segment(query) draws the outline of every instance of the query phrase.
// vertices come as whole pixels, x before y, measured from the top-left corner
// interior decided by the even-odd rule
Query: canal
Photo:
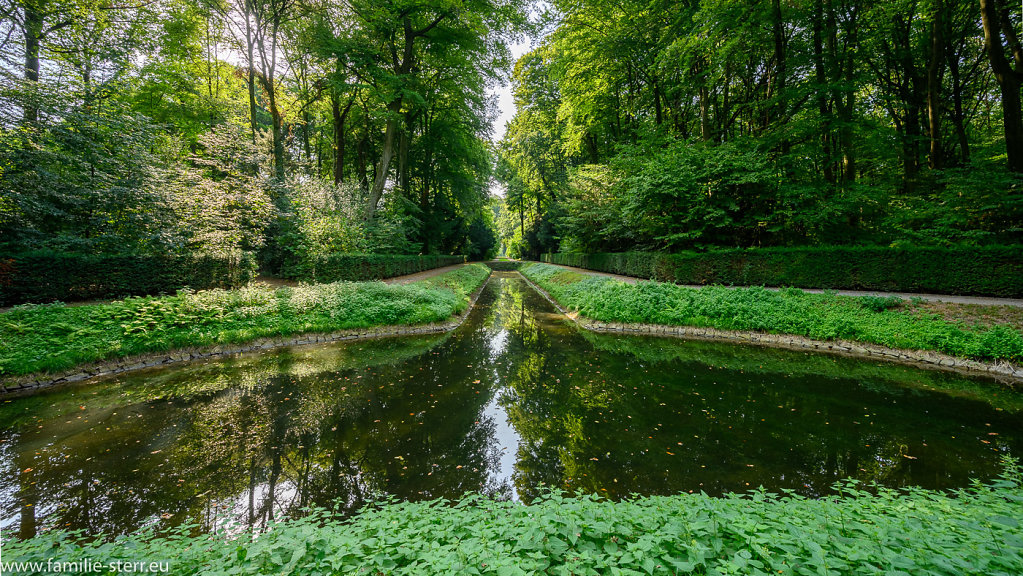
[[[458,497],[469,491],[527,502],[552,488],[613,498],[695,491],[716,495],[762,488],[814,497],[832,493],[834,483],[848,477],[891,487],[957,488],[998,475],[1002,456],[1020,454],[1023,436],[1023,396],[991,381],[893,364],[746,345],[583,332],[558,312],[514,272],[494,275],[464,325],[448,334],[296,347],[175,367],[135,372],[3,401],[0,411],[0,528],[26,536],[51,527],[117,534],[189,523],[211,533],[261,527],[317,504],[348,514],[381,497],[415,500]]]

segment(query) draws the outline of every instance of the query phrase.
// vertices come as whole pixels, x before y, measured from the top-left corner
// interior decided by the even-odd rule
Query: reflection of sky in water
[[[506,411],[498,400],[507,392],[500,381],[500,367],[501,359],[508,347],[509,331],[503,328],[498,328],[487,332],[487,345],[490,351],[489,358],[495,369],[491,371],[494,386],[492,399],[484,408],[484,416],[495,423],[494,446],[501,454],[496,467],[490,472],[489,485],[506,485],[512,487],[512,498],[516,501],[520,499],[512,481],[520,438],[510,421]]]
[[[235,532],[298,513],[308,505],[336,507],[343,516],[382,495],[409,500],[458,497],[469,491],[529,502],[543,485],[616,498],[702,489],[714,495],[764,485],[771,490],[787,488],[808,496],[827,493],[832,482],[850,476],[891,486],[957,487],[998,474],[1000,454],[1017,454],[1023,437],[1023,396],[1002,390],[994,397],[987,382],[899,366],[750,346],[579,332],[514,274],[496,274],[463,327],[450,334],[299,347],[130,374],[0,404],[0,497],[0,528],[57,526],[115,533],[153,524],[199,523],[204,529]],[[934,393],[933,388],[953,389],[950,395]],[[996,406],[975,400],[990,397]]]
[[[489,484],[494,485],[501,485],[506,484],[513,487],[512,478],[516,462],[520,439],[518,434],[510,422],[506,410],[498,403],[503,390],[498,391],[484,409],[485,416],[492,418],[496,425],[494,437],[494,445],[500,452],[500,458],[497,466],[491,471]],[[518,493],[513,489],[513,500],[519,500]]]

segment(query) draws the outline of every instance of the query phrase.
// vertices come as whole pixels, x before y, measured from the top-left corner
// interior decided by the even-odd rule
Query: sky
[[[504,86],[495,86],[488,89],[488,95],[497,95],[497,106],[499,114],[494,123],[494,129],[492,141],[496,143],[502,139],[506,131],[506,124],[514,117],[515,109],[511,81],[509,80]],[[530,50],[530,40],[526,40],[510,45],[513,61],[517,61],[520,57]]]
[[[503,138],[506,131],[507,124],[514,116],[515,108],[510,79],[505,85],[497,85],[488,89],[488,95],[496,96],[498,115],[494,121],[493,127],[492,142],[497,143]],[[510,46],[513,58],[516,60],[530,50],[530,40],[525,40]],[[491,194],[503,196],[503,188],[492,182],[490,188]]]

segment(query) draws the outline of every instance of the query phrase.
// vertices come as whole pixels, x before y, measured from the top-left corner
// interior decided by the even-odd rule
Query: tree
[[[992,70],[1001,90],[1001,97],[1004,133],[1008,167],[1010,171],[1023,174],[1023,105],[1020,92],[1023,81],[1023,48],[1016,30],[1021,15],[1002,0],[980,0],[980,9],[983,26],[985,47]]]

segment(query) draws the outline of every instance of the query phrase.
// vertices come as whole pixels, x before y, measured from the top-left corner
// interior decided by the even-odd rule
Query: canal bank
[[[595,320],[565,306],[554,297],[541,283],[550,288],[578,282],[572,279],[543,282],[545,278],[563,273],[556,271],[552,275],[549,270],[565,268],[542,264],[528,264],[519,270],[525,280],[569,318],[584,329],[599,332],[615,332],[741,342],[797,350],[804,350],[897,362],[914,365],[922,368],[988,376],[1012,386],[1023,386],[1023,366],[1007,360],[987,361],[960,357],[934,350],[920,350],[890,347],[875,343],[837,338],[832,340],[820,340],[797,334],[776,333],[753,330],[729,330],[706,326],[694,326]],[[610,277],[598,277],[602,280],[617,281]],[[535,267],[540,267],[541,275],[537,275]],[[676,287],[682,290],[694,290],[686,287]]]

